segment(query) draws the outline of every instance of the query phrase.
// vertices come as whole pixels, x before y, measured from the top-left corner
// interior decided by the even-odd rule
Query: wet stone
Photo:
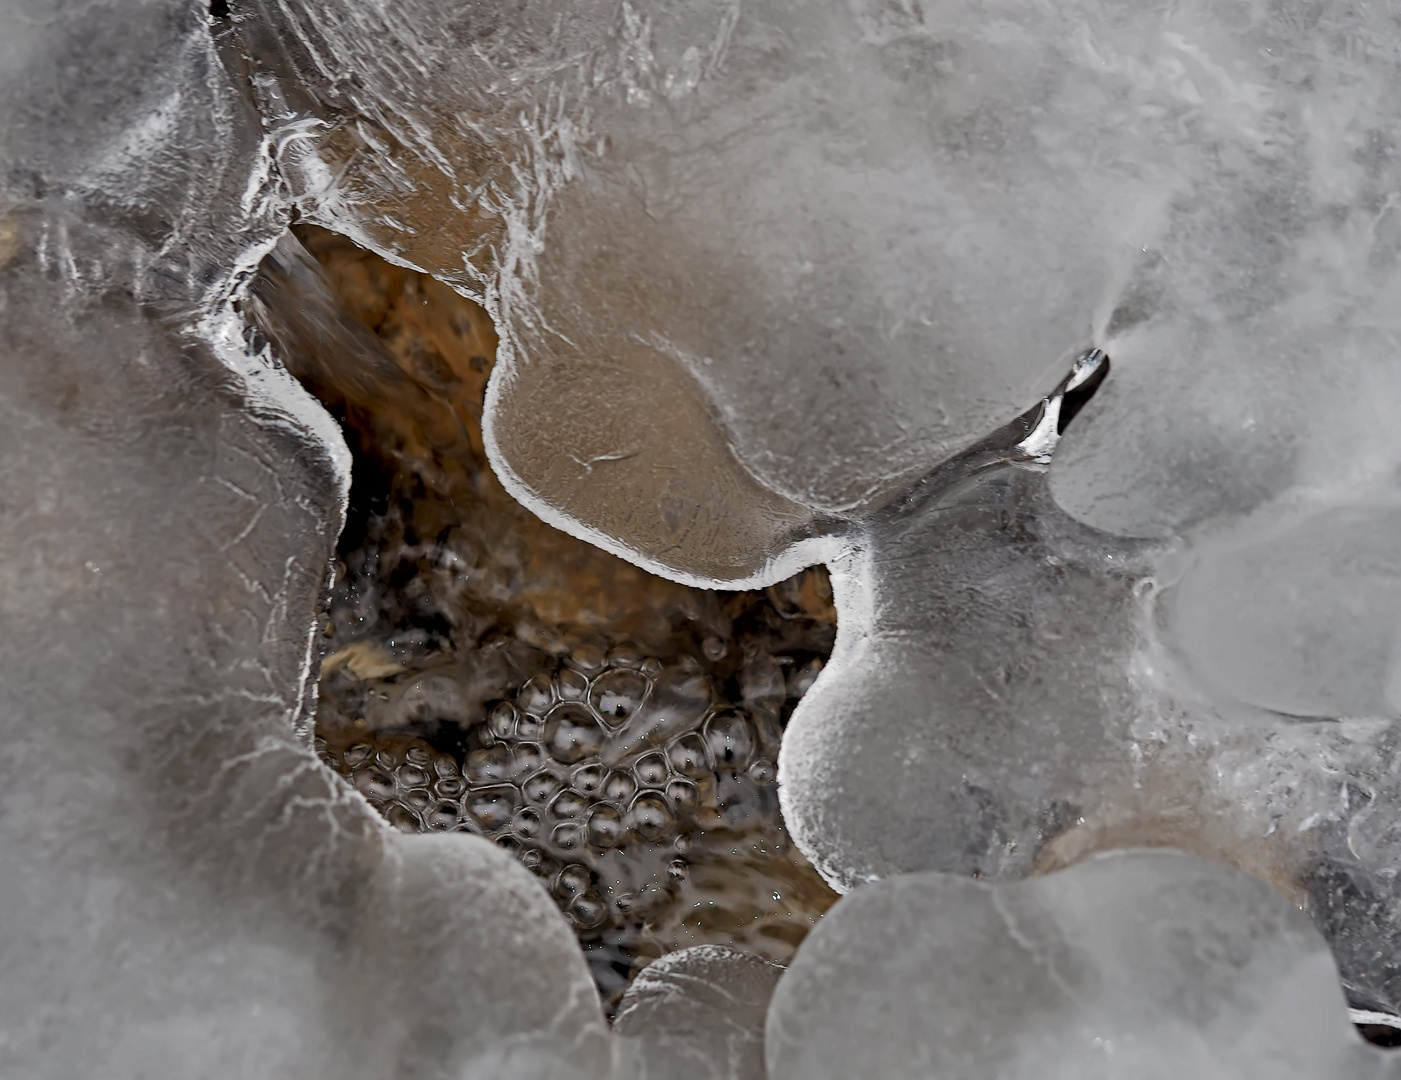
[[[655,842],[665,837],[674,824],[674,817],[664,798],[650,792],[644,792],[635,799],[627,814],[627,826],[645,841]]]
[[[551,835],[551,846],[562,855],[569,855],[582,851],[587,844],[587,832],[584,826],[576,822],[566,822],[555,827]]]
[[[605,776],[603,768],[597,764],[589,764],[580,767],[573,772],[571,782],[574,789],[586,795],[593,795],[598,793],[603,787]]]
[[[550,805],[550,813],[557,819],[573,819],[581,816],[587,811],[589,804],[588,797],[574,790],[566,790],[556,797]]]
[[[705,738],[717,768],[743,768],[748,762],[754,751],[754,737],[749,724],[739,712],[724,712],[712,717],[707,723],[705,729]]]
[[[506,826],[510,823],[520,802],[520,794],[515,788],[505,785],[474,790],[467,798],[466,805],[468,811],[485,832],[493,832]]]
[[[588,840],[595,848],[604,849],[616,846],[621,840],[625,832],[622,814],[616,807],[608,804],[601,804],[594,807],[590,813],[588,821]]]
[[[533,775],[524,782],[521,789],[524,798],[531,803],[544,803],[551,799],[564,785],[564,780],[559,773],[551,769],[545,769]]]
[[[672,769],[680,775],[692,778],[699,778],[710,771],[704,744],[698,735],[690,734],[675,741],[668,749],[668,758]]]
[[[543,715],[554,702],[554,690],[550,680],[545,677],[537,677],[524,685],[517,694],[517,703],[523,711],[538,716]]]
[[[646,755],[639,759],[634,768],[634,773],[640,785],[644,787],[659,787],[665,782],[669,774],[669,765],[666,758],[659,752]]]
[[[587,678],[578,672],[569,668],[565,668],[559,672],[556,681],[558,697],[564,701],[582,701],[589,693],[589,684]]]
[[[616,772],[609,773],[604,783],[602,791],[603,797],[613,802],[621,805],[630,802],[637,789],[636,781],[628,773]]]
[[[509,780],[513,774],[513,758],[511,750],[507,747],[498,745],[473,751],[466,759],[463,770],[468,780],[475,784],[487,784]]]

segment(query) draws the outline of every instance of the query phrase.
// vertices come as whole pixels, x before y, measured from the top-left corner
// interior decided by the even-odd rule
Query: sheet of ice
[[[805,942],[774,995],[767,1027],[767,1056],[770,1080],[844,1080],[855,1075],[914,1080],[974,1077],[996,1080],[1369,1080],[1397,1075],[1398,1061],[1363,1043],[1350,1025],[1326,944],[1303,915],[1258,881],[1216,865],[1177,855],[1139,853],[1107,856],[1031,881],[995,885],[934,873],[899,876],[861,888],[838,903]]]
[[[372,1075],[448,1068],[547,1072],[563,1046],[597,1072],[608,1054],[581,962],[532,884],[506,870],[468,907],[453,899],[496,856],[392,841],[291,734],[306,705],[308,643],[342,480],[270,369],[228,347],[211,356],[223,304],[290,207],[481,296],[499,322],[506,350],[491,389],[487,436],[511,489],[550,520],[675,577],[710,583],[773,581],[817,556],[837,560],[844,642],[802,707],[783,766],[794,827],[835,882],[931,866],[1006,875],[1056,868],[1108,847],[1166,843],[1231,861],[1313,906],[1356,1001],[1401,1009],[1397,951],[1396,570],[1387,540],[1397,472],[1396,258],[1397,22],[1388,8],[1215,4],[783,3],[316,4],[237,1],[210,31],[203,5],[127,2],[0,12],[0,189],[4,196],[4,648],[7,904],[7,1066],[37,1075],[151,1069],[196,1076],[222,1045],[254,1075],[329,1061]],[[1088,342],[1109,347],[1117,370],[1046,473],[1041,449],[974,460],[957,453],[1034,401]],[[436,993],[474,958],[475,933],[497,948],[508,987]],[[434,934],[357,938],[351,931],[399,897]],[[364,972],[394,972],[366,1022]],[[438,943],[418,961],[389,951]],[[81,1033],[55,1050],[48,1031]]]
[[[780,794],[791,832],[829,881],[841,889],[894,873],[933,869],[997,878],[1054,870],[1098,851],[1144,846],[1179,848],[1244,869],[1311,911],[1334,946],[1350,996],[1360,1005],[1395,1011],[1401,1001],[1395,869],[1401,862],[1401,838],[1394,826],[1398,771],[1396,723],[1387,719],[1394,590],[1384,506],[1342,515],[1303,505],[1258,515],[1192,549],[1178,543],[1125,540],[1087,528],[1060,509],[1045,485],[1061,408],[1053,396],[1048,412],[1040,409],[935,471],[906,498],[864,521],[852,554],[834,566],[833,583],[842,620],[832,659],[793,715],[780,758]]]
[[[991,18],[969,5],[931,11],[839,5],[654,4],[607,14],[575,5],[489,19],[420,2],[383,17],[327,11],[315,20],[285,6],[254,4],[235,30],[258,66],[253,83],[287,131],[327,120],[335,133],[290,144],[284,160],[308,214],[480,294],[501,323],[507,352],[492,393],[492,434],[501,468],[521,495],[553,520],[681,576],[729,581],[779,577],[803,554],[783,549],[825,529],[822,515],[878,505],[955,450],[997,426],[1050,381],[1060,360],[1090,338],[1096,313],[1178,187],[1178,166],[1166,166],[1160,128],[1125,134],[1119,116],[1082,105],[1124,97],[1123,79],[1089,87],[1099,66],[1077,35],[1085,19],[1115,22],[1112,10]],[[387,63],[384,40],[411,42],[418,64]],[[446,230],[438,208],[448,200],[464,211]],[[333,77],[345,69],[360,73],[355,86]]]
[[[554,521],[675,574],[720,580],[774,577],[789,568],[782,549],[826,528],[821,515],[871,509],[1023,407],[1092,338],[1122,354],[1123,375],[1107,409],[1070,446],[1054,488],[1071,512],[1114,531],[1162,531],[1249,506],[1292,480],[1304,446],[1330,471],[1358,446],[1357,408],[1382,417],[1398,392],[1385,364],[1394,320],[1391,228],[1397,81],[1391,16],[1377,8],[1288,13],[1251,0],[1161,7],[1092,0],[1049,8],[1021,3],[657,3],[460,10],[422,0],[386,13],[254,3],[233,21],[255,68],[253,85],[287,141],[282,159],[306,212],[483,296],[501,324],[508,353],[492,398],[497,462],[518,493]],[[1329,374],[1337,364],[1386,398],[1357,393]]]
[[[635,1054],[635,1080],[765,1080],[764,1031],[770,999],[784,969],[747,953],[719,946],[698,946],[664,956],[646,967],[626,991],[612,1029]]]

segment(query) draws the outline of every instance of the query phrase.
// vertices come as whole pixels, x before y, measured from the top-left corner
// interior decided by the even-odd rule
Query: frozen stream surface
[[[533,1080],[920,1078],[1391,1078],[1401,1065],[1350,1027],[1348,1007],[1384,1018],[1401,1013],[1401,22],[1390,4],[1080,0],[398,0],[13,0],[0,8],[0,351],[0,1073],[7,1077]],[[743,612],[717,593],[685,610],[704,662],[512,629],[535,653],[444,648],[479,731],[450,771],[416,743],[356,781],[361,742],[314,742],[341,671],[371,683],[408,655],[333,638],[355,584],[333,568],[353,480],[345,431],[293,375],[310,362],[373,399],[389,356],[365,336],[299,338],[258,283],[299,256],[292,225],[321,227],[482,306],[499,338],[480,414],[393,449],[455,470],[477,453],[515,506],[627,563],[598,595],[644,623],[667,588],[782,592],[804,568],[826,564],[838,626],[829,645],[784,641],[793,671],[746,680]],[[613,924],[682,853],[608,894],[609,813],[646,843],[675,846],[682,816],[752,806],[814,896],[843,893],[805,938],[700,939],[636,972],[610,1027],[577,930]],[[431,829],[439,804],[493,787],[517,794]],[[558,868],[522,856],[547,826]],[[508,607],[510,581],[473,581],[472,588]],[[586,848],[589,879],[559,877]],[[526,678],[492,682],[492,656]],[[523,786],[558,767],[558,791]]]

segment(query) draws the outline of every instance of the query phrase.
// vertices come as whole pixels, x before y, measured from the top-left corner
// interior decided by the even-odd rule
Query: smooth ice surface
[[[636,1055],[635,1080],[765,1080],[764,1031],[769,1002],[784,969],[753,955],[719,946],[698,946],[664,956],[646,967],[625,993],[612,1029]]]
[[[1386,717],[1391,641],[1385,508],[1343,515],[1286,507],[1192,549],[1174,542],[1127,540],[1089,528],[1063,511],[1047,488],[1048,462],[1056,460],[1060,400],[1045,405],[934,472],[905,498],[862,522],[847,558],[833,564],[833,587],[842,618],[833,657],[794,714],[780,758],[780,790],[789,828],[817,867],[840,889],[899,872],[936,870],[1002,878],[1055,870],[1097,851],[1143,846],[1183,849],[1248,871],[1308,910],[1334,946],[1350,997],[1363,1006],[1396,1009],[1401,986],[1395,897],[1401,846],[1391,813],[1397,797],[1396,725]]]
[[[1094,533],[1060,511],[1045,490],[1046,446],[1054,444],[1060,398],[1050,411],[1039,409],[933,474],[904,499],[867,520],[852,554],[833,565],[833,584],[842,617],[833,656],[789,723],[780,760],[780,791],[790,828],[824,874],[843,888],[893,872],[929,869],[993,876],[1029,873],[1048,842],[1099,803],[1101,791],[1128,786],[1133,763],[1123,755],[1135,704],[1127,673],[1140,600],[1136,585],[1149,564],[1141,547]]]
[[[233,21],[303,210],[483,296],[500,322],[511,357],[493,395],[493,441],[516,491],[557,521],[676,574],[727,580],[778,575],[785,546],[830,529],[823,516],[871,509],[1026,405],[1071,352],[1089,342],[1111,346],[1123,370],[1101,413],[1068,446],[1053,487],[1071,512],[1108,531],[1163,534],[1250,507],[1294,482],[1361,470],[1382,477],[1397,449],[1379,430],[1401,393],[1392,368],[1397,91],[1393,17],[1383,8],[1284,10],[1254,0],[1165,6],[1087,0],[1051,8],[1016,2],[640,3],[451,8],[424,0],[386,12],[255,4]]]
[[[1176,855],[1138,853],[1101,857],[1057,874],[1024,882],[995,885],[934,873],[901,876],[863,887],[839,902],[807,940],[774,995],[766,1033],[770,1080],[845,1080],[855,1075],[889,1080],[1182,1080],[1374,1080],[1395,1075],[1398,1062],[1360,1040],[1350,1024],[1327,947],[1306,918],[1259,882],[1215,864]]]

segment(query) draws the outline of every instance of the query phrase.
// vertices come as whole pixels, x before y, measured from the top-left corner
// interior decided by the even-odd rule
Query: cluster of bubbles
[[[510,670],[541,668],[497,699],[470,703],[463,695],[482,691],[481,666],[444,666],[368,681],[334,668],[325,679],[316,742],[320,754],[396,827],[407,832],[455,831],[480,835],[512,850],[523,865],[541,877],[578,934],[606,999],[615,1001],[637,970],[653,957],[694,943],[738,943],[772,959],[785,959],[832,898],[789,841],[778,809],[775,760],[784,719],[821,670],[821,655],[771,655],[753,643],[708,638],[696,657],[683,653],[664,661],[631,645],[579,645],[558,658],[516,642],[485,647],[483,654],[511,652]]]
[[[331,742],[323,731],[317,741],[322,755],[397,827],[408,832],[456,830],[480,834],[514,850],[523,864],[546,879],[564,911],[580,930],[594,931],[648,917],[674,898],[676,884],[688,877],[693,832],[738,829],[772,813],[776,730],[717,697],[713,681],[697,661],[685,655],[669,665],[625,645],[608,651],[585,647],[572,651],[555,670],[532,676],[512,698],[492,704],[486,721],[470,728],[458,754],[435,748],[428,739],[411,737]],[[821,667],[814,659],[792,680],[799,693]]]

